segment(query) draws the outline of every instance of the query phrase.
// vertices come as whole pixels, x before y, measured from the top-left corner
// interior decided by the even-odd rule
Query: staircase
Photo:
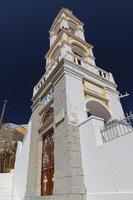
[[[13,194],[12,190],[13,180],[13,172],[9,173],[0,173],[0,200],[13,200]]]

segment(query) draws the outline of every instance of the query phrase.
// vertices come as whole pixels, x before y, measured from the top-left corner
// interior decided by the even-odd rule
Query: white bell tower
[[[76,108],[76,101],[75,97],[72,103],[71,101],[71,106],[75,105],[76,109],[78,113],[77,116],[80,122],[84,120],[83,112],[81,115],[81,109],[84,113],[84,110],[88,111],[92,114],[101,117],[103,117],[106,122],[113,119],[118,119],[124,116],[123,110],[120,102],[119,93],[116,88],[117,86],[111,73],[104,70],[96,66],[95,59],[93,52],[93,46],[85,41],[84,28],[83,29],[84,24],[80,20],[76,18],[70,10],[62,8],[61,10],[55,19],[49,31],[50,35],[50,48],[45,57],[46,59],[46,72],[43,78],[47,80],[52,73],[57,67],[61,61],[65,61],[71,70],[75,73],[77,72],[82,78],[80,80],[80,87],[76,88],[69,88],[70,97],[71,96],[77,95],[79,102]],[[77,94],[82,92],[82,98]],[[35,95],[37,86],[36,85],[34,93]],[[81,103],[83,105],[82,108],[80,108]],[[73,82],[72,84],[74,84],[74,79]]]
[[[51,195],[51,199],[62,200],[86,200],[86,187],[84,177],[86,177],[86,172],[82,169],[87,169],[82,158],[88,154],[84,153],[81,153],[81,148],[80,125],[86,121],[91,114],[97,119],[101,119],[103,125],[106,123],[124,116],[123,110],[120,101],[118,89],[111,73],[104,70],[96,66],[95,59],[93,52],[93,46],[86,41],[85,38],[83,24],[70,10],[63,8],[61,10],[55,19],[49,32],[50,34],[50,48],[45,56],[46,60],[46,72],[34,88],[32,101],[33,101],[32,109],[33,113],[31,118],[32,122],[29,163],[28,169],[27,192],[26,190],[25,200],[38,199],[42,196],[47,199],[47,195]],[[50,144],[52,143],[51,153],[50,155],[45,155],[44,149],[48,149]],[[52,154],[52,160],[50,164],[45,166],[45,158],[51,156]],[[52,174],[48,167],[51,166]],[[46,168],[49,172],[49,174],[46,172]],[[97,129],[98,125],[94,127]]]

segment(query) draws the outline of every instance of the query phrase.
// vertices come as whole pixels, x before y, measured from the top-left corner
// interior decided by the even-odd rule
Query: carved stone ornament
[[[39,130],[40,133],[49,127],[54,121],[54,109],[51,107],[49,107],[45,109],[44,112],[43,116],[42,117],[41,124],[41,128]]]

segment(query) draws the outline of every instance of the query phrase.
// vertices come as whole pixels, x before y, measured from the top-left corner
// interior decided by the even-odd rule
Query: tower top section
[[[95,65],[95,59],[92,52],[93,46],[86,42],[85,39],[84,31],[83,26],[84,24],[76,17],[73,14],[69,9],[62,8],[55,19],[49,31],[50,35],[50,47],[46,55],[45,54],[46,62],[46,68],[45,79],[49,78],[48,77],[60,61],[64,58],[70,61],[75,62],[78,64],[82,64],[80,58],[83,60],[87,61],[88,60],[91,64]]]
[[[57,27],[59,24],[59,22],[62,22],[64,20],[71,21],[69,22],[74,23],[75,27],[77,25],[83,27],[84,24],[76,17],[74,16],[72,11],[66,8],[62,8],[55,19],[49,31],[49,33],[51,33],[55,31],[56,31]]]
[[[50,39],[50,47],[48,51],[45,56],[46,62],[46,68],[45,66],[46,71],[41,81],[40,80],[36,87],[35,85],[34,95],[36,94],[39,89],[43,84],[57,68],[59,66],[60,66],[61,61],[70,63],[68,64],[73,66],[73,68],[78,67],[79,67],[80,71],[80,72],[85,69],[88,72],[86,73],[90,72],[96,75],[101,77],[101,78],[109,81],[114,82],[112,75],[96,66],[95,59],[93,52],[93,46],[86,41],[85,38],[84,31],[84,27],[83,29],[84,24],[76,17],[73,14],[69,9],[63,8],[62,8],[56,17],[49,31],[50,36],[49,41]]]
[[[69,31],[69,33],[74,34],[72,35],[76,36],[84,41],[85,41],[83,26],[84,25],[78,18],[73,15],[72,11],[68,10],[70,9],[62,8],[55,19],[49,31],[50,35],[50,48],[55,41],[62,30],[64,29],[64,31]]]

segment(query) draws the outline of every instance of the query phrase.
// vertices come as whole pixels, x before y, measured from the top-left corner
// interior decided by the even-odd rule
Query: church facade
[[[121,104],[119,94],[117,87],[112,74],[96,66],[95,59],[93,52],[93,46],[85,40],[83,24],[70,10],[62,8],[53,23],[49,31],[50,35],[50,48],[45,56],[46,60],[46,72],[34,88],[32,103],[32,114],[30,122],[30,130],[28,140],[27,164],[25,167],[26,172],[24,181],[25,191],[21,191],[20,200],[35,200],[39,199],[62,200],[96,200],[113,199],[122,200],[127,199],[129,200],[133,198],[133,175],[131,175],[133,163],[133,159],[129,151],[133,149],[131,140],[133,137],[132,132],[132,115],[125,117]],[[20,191],[18,184],[16,184],[16,188]],[[126,162],[127,168],[125,167]]]

